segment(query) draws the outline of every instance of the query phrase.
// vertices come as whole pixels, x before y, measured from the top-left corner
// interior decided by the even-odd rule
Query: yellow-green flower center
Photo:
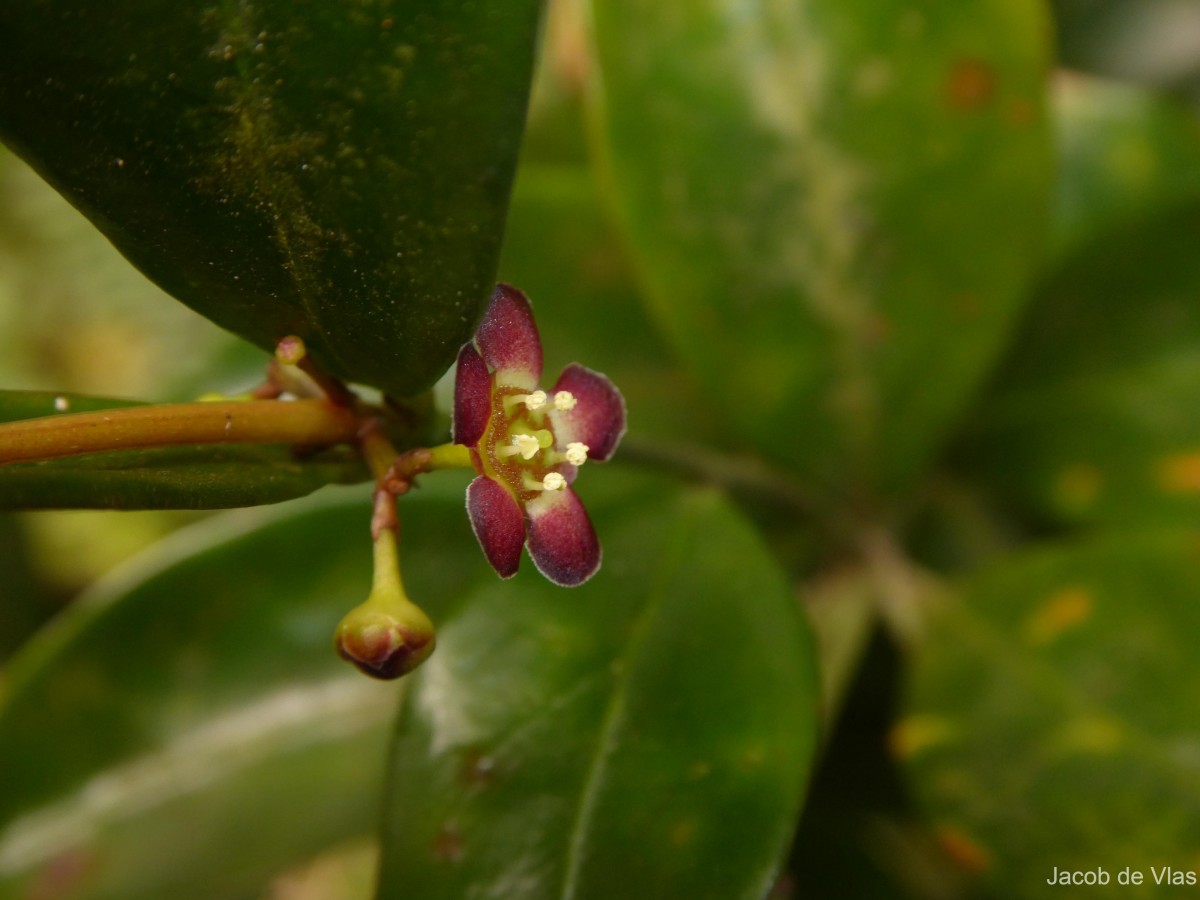
[[[519,502],[526,503],[545,490],[562,490],[566,485],[566,479],[556,469],[564,462],[579,466],[586,458],[587,446],[577,442],[570,443],[566,452],[558,452],[552,422],[547,415],[549,397],[541,390],[529,392],[521,388],[498,386],[492,392],[492,413],[478,448],[483,474],[505,485]],[[560,391],[553,398],[552,407],[557,410],[572,409],[577,401],[569,392]]]

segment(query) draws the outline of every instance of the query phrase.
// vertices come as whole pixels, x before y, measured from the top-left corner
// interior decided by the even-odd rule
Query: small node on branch
[[[281,339],[276,346],[275,355],[279,362],[285,365],[296,366],[307,356],[307,350],[302,338],[292,335]]]

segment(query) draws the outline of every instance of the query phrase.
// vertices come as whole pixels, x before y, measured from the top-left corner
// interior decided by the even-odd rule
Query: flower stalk
[[[359,430],[358,441],[360,451],[376,479],[371,530],[373,545],[373,569],[372,588],[367,600],[349,612],[338,625],[334,637],[335,648],[342,657],[372,677],[389,680],[408,674],[428,658],[436,646],[435,629],[429,617],[409,599],[401,579],[398,546],[399,524],[396,508],[396,496],[409,488],[411,479],[400,481],[393,473],[398,461],[419,455],[430,456],[431,450],[419,450],[399,456],[375,420],[370,420]]]
[[[380,528],[374,538],[372,589],[366,601],[349,612],[338,625],[335,635],[335,648],[342,657],[370,676],[382,679],[394,679],[409,673],[429,657],[436,645],[434,626],[426,614],[407,597],[400,574],[396,527]]]

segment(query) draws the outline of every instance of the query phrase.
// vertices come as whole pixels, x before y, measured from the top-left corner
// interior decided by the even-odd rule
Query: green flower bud
[[[366,674],[381,679],[395,679],[413,671],[431,655],[436,643],[433,624],[421,609],[403,597],[380,598],[373,594],[367,601],[349,612],[338,625],[335,635],[335,646],[339,654]]]

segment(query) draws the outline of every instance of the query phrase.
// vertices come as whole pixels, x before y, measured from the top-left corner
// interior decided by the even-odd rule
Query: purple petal
[[[554,387],[551,395],[565,389],[573,394],[577,402],[572,410],[551,410],[549,414],[554,427],[556,442],[561,448],[569,443],[577,441],[588,445],[588,459],[603,461],[609,458],[615,450],[626,429],[626,411],[623,398],[619,391],[606,376],[574,363],[566,367]]]
[[[482,357],[497,374],[497,383],[532,390],[537,387],[542,371],[542,349],[529,301],[521,291],[501,283],[496,289],[475,336]]]
[[[487,559],[502,578],[510,578],[516,573],[520,561],[522,544],[525,537],[525,522],[520,506],[506,488],[484,476],[478,476],[467,488],[467,510],[472,527]]]
[[[454,443],[476,446],[485,432],[491,412],[491,398],[492,380],[485,362],[471,344],[465,344],[460,351],[456,365],[454,407],[452,425],[452,435]]]
[[[601,549],[591,521],[577,495],[569,488],[556,491],[546,491],[525,506],[529,519],[529,530],[526,546],[538,570],[551,581],[562,586],[576,586],[588,580],[600,567]]]

